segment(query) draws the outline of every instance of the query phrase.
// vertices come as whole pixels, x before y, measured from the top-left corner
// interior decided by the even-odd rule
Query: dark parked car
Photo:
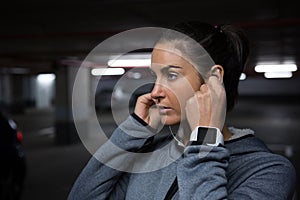
[[[13,200],[20,199],[22,194],[24,178],[25,178],[26,168],[25,153],[23,148],[22,143],[23,136],[21,131],[17,127],[14,121],[4,115],[0,111],[0,163],[1,161],[0,168],[0,199],[7,200]]]

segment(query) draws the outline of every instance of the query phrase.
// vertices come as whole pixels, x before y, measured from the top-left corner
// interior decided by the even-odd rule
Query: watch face
[[[217,131],[216,129],[212,128],[199,127],[198,130],[198,136],[197,141],[201,144],[214,144],[216,143]]]

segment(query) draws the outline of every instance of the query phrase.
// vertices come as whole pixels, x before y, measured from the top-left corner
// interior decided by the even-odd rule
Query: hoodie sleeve
[[[208,199],[212,200],[219,199],[226,199],[227,195],[227,191],[226,187],[227,183],[226,170],[228,165],[229,155],[228,150],[221,146],[215,147],[208,146],[202,145],[193,145],[186,148],[184,154],[184,158],[179,162],[177,170],[179,193],[179,199]]]
[[[274,199],[279,200],[292,199],[295,187],[295,171],[291,163],[286,159],[275,154],[263,152],[256,153],[248,158],[243,158],[239,166],[235,166],[234,177],[229,177],[231,178],[230,182],[234,182],[235,184],[228,187],[228,181],[227,172],[229,165],[229,161],[230,153],[224,146],[212,147],[201,145],[196,145],[194,146],[188,146],[185,150],[183,159],[179,163],[177,170],[179,193],[179,199],[195,199],[199,200],[204,199],[217,200],[221,199],[252,200],[256,199],[263,200]]]
[[[100,147],[90,160],[77,179],[70,192],[68,199],[76,199],[80,200],[87,199],[125,199],[126,189],[127,188],[128,176],[127,172],[133,167],[135,157],[133,152],[137,152],[147,146],[151,140],[153,133],[148,127],[144,126],[133,117],[131,115],[127,120],[122,123],[114,132],[109,140]]]

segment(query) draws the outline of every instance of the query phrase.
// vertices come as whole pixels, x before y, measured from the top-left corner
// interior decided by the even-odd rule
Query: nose
[[[158,103],[161,99],[165,97],[165,91],[164,86],[158,83],[155,83],[155,84],[151,92],[151,96],[155,102],[156,103]]]

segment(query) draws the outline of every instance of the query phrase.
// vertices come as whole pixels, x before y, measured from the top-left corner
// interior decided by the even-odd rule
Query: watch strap
[[[202,145],[215,146],[224,145],[224,141],[223,136],[221,132],[218,128],[214,127],[198,126],[192,132],[190,139],[191,144]]]

